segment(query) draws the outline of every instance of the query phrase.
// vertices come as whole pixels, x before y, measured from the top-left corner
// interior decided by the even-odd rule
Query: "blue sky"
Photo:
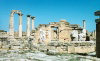
[[[100,0],[0,0],[0,29],[3,30],[9,31],[9,24],[10,14],[11,10],[21,10],[24,15],[23,16],[23,31],[26,31],[27,16],[26,15],[30,14],[32,16],[36,16],[35,24],[36,28],[39,24],[48,24],[50,22],[58,22],[62,19],[66,19],[69,23],[74,24],[80,24],[82,27],[82,20],[86,20],[86,25],[87,30],[92,31],[95,29],[95,18],[96,18],[98,17],[94,16],[94,12],[97,10],[100,10]],[[14,19],[14,23],[15,31],[18,31],[18,23],[19,25],[18,21],[19,23],[18,19],[19,19],[17,14],[15,14]]]

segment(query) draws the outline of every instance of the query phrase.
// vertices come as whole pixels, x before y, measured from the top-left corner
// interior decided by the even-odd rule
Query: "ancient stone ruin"
[[[38,50],[50,53],[51,52],[53,51],[51,50],[55,50],[56,52],[63,53],[85,53],[94,52],[95,50],[95,41],[93,40],[96,40],[96,31],[92,32],[92,33],[87,31],[86,28],[86,20],[83,20],[83,26],[81,26],[78,24],[71,24],[65,20],[60,20],[60,22],[51,22],[48,24],[41,24],[37,27],[35,29],[34,20],[35,22],[35,17],[30,15],[27,15],[27,27],[26,32],[22,32],[22,15],[23,15],[21,11],[19,10],[12,10],[10,14],[10,21],[9,28],[9,32],[4,31],[0,31],[0,49],[7,49],[7,50],[11,49],[15,50],[13,49],[17,49],[26,50],[24,49]],[[19,16],[19,31],[17,32],[14,31],[14,14],[18,14]],[[30,27],[32,27],[32,30],[30,30]],[[29,24],[31,24],[30,20],[31,22],[32,20],[32,25]]]

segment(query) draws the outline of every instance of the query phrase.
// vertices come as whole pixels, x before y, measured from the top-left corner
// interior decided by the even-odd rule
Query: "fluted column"
[[[9,29],[10,27],[9,31],[9,35],[13,37],[14,37],[14,13],[11,13],[10,18],[10,20]]]
[[[22,37],[22,15],[24,15],[20,13],[19,15],[18,13],[19,17],[19,37]]]
[[[34,22],[35,18],[34,16],[30,18],[32,18],[32,30],[35,30]]]
[[[27,37],[31,36],[30,35],[30,15],[27,15]]]

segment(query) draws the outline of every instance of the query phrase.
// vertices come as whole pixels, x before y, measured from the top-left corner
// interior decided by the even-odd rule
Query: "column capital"
[[[85,21],[87,20],[82,20]]]
[[[30,17],[32,15],[27,15],[27,17]]]
[[[35,16],[30,17],[33,19],[35,19]]]
[[[22,16],[24,14],[18,13],[19,16]]]
[[[100,23],[100,19],[96,19],[95,21],[96,23]]]
[[[96,16],[100,16],[100,10],[96,10],[98,11],[94,12],[95,17]]]

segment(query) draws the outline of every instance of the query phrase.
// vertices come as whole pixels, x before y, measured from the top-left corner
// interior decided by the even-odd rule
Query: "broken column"
[[[96,41],[96,30],[94,30],[94,38]]]
[[[27,37],[31,36],[30,35],[30,15],[27,15]]]
[[[96,38],[96,30],[95,30],[91,33],[92,35],[92,37],[95,42]]]
[[[34,16],[30,18],[32,18],[32,30],[35,30],[34,22],[35,18]]]
[[[12,11],[10,15],[10,23],[9,28],[10,26],[9,35],[13,37],[14,37],[14,12]]]
[[[83,38],[82,36],[84,42],[85,40],[86,42],[86,22],[87,21],[83,20],[83,28],[82,32]]]
[[[86,23],[84,19],[83,22],[83,28],[86,29]]]
[[[24,15],[20,13],[18,14],[19,16],[19,37],[22,37],[22,15]]]
[[[99,59],[100,57],[100,18],[99,18],[95,20],[96,22],[96,55]],[[96,11],[95,14],[95,16],[100,16],[100,11]]]

